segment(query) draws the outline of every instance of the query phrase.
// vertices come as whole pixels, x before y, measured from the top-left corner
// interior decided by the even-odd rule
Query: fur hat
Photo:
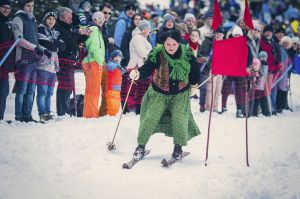
[[[0,6],[6,5],[10,5],[11,7],[11,3],[10,0],[0,0]]]

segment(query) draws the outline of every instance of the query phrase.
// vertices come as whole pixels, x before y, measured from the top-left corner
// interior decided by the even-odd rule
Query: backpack
[[[114,38],[114,34],[116,25],[118,21],[123,20],[125,21],[126,27],[126,31],[128,27],[128,25],[125,19],[126,18],[123,18],[111,17],[109,21],[106,23],[107,27],[107,33],[108,37],[110,37]]]

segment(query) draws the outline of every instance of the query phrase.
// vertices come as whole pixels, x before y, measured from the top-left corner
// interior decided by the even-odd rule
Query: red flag
[[[243,19],[245,23],[250,29],[254,29],[254,28],[251,17],[248,5],[248,0],[245,0],[245,6],[244,15],[244,19]]]
[[[247,64],[248,50],[246,38],[243,36],[240,37],[232,38],[224,40],[214,40],[213,46],[212,63],[212,74],[216,75],[239,76],[247,76],[247,70],[246,72]]]
[[[222,25],[222,18],[218,2],[218,0],[214,0],[214,12],[213,17],[212,28],[215,32],[221,23]]]

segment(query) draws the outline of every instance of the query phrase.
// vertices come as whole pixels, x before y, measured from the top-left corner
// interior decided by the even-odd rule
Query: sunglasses
[[[254,31],[261,32],[259,29],[255,29],[254,27]]]
[[[112,15],[112,13],[110,12],[102,12],[106,15]]]

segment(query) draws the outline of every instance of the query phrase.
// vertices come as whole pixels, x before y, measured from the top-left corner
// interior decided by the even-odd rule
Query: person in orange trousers
[[[122,75],[127,71],[123,68],[122,68],[120,64],[123,56],[121,51],[119,50],[114,50],[111,54],[111,61],[110,61],[106,64],[107,80],[106,89],[107,109],[107,114],[110,116],[114,116],[119,112],[120,108],[121,98],[120,94],[122,81]]]
[[[87,48],[88,55],[83,59],[83,66],[85,77],[86,82],[86,86],[84,100],[84,104],[83,117],[88,118],[99,118],[99,100],[100,94],[102,73],[105,60],[105,47],[101,30],[101,28],[105,20],[103,12],[97,11],[92,15],[92,19],[95,24],[94,26],[89,27],[89,31],[91,31],[89,38],[85,41],[85,45]]]

